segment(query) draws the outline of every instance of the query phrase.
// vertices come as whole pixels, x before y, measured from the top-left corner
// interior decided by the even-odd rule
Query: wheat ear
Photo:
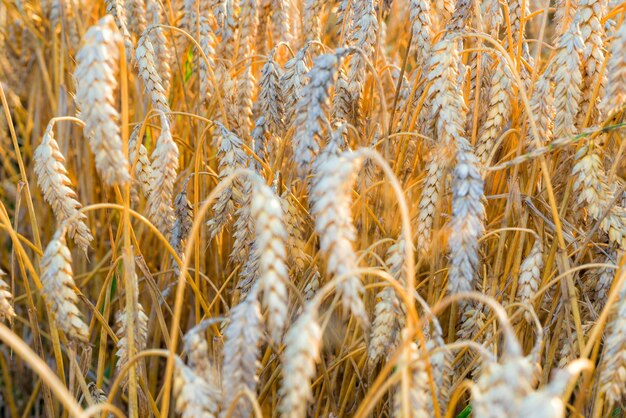
[[[10,291],[10,286],[1,278],[7,274],[0,269],[0,320],[4,320],[6,317],[10,322],[16,316],[15,312],[13,308],[13,297]]]
[[[315,175],[310,192],[311,209],[315,222],[315,228],[320,238],[320,249],[327,258],[327,272],[334,276],[341,276],[345,278],[336,286],[342,299],[344,310],[349,311],[361,320],[363,324],[367,324],[367,318],[362,300],[363,286],[358,276],[354,272],[358,266],[358,261],[353,246],[353,242],[356,236],[356,231],[352,221],[351,208],[352,189],[362,160],[359,156],[348,151],[342,154],[332,150],[328,149],[316,159]]]
[[[198,417],[209,418],[217,417],[218,409],[217,399],[220,393],[191,368],[184,364],[180,358],[176,357],[175,372],[173,386],[176,412],[183,418],[196,418]]]
[[[34,152],[33,159],[35,164],[34,171],[37,176],[37,180],[46,200],[52,208],[58,223],[62,225],[69,220],[66,226],[68,235],[86,254],[93,237],[85,222],[87,218],[85,214],[77,212],[83,207],[78,201],[67,172],[64,156],[60,152],[58,144],[54,137],[53,127],[54,123],[49,123],[40,144]]]
[[[287,240],[287,233],[284,222],[282,209],[279,198],[272,192],[271,188],[264,184],[260,178],[255,181],[251,209],[252,218],[255,219],[255,249],[260,255],[258,267],[259,282],[263,293],[263,303],[268,311],[268,327],[272,338],[275,342],[279,342],[287,320],[287,309],[288,305],[286,284],[289,279],[288,274],[288,268],[286,264],[286,251],[285,244]]]
[[[320,358],[320,352],[322,341],[322,331],[319,324],[317,308],[314,303],[307,306],[285,335],[285,349],[283,353],[283,379],[280,390],[280,397],[279,412],[283,418],[303,418],[307,416],[307,403],[312,400],[311,381],[315,375],[316,365]]]
[[[224,332],[225,342],[223,351],[222,386],[223,391],[222,408],[224,412],[229,409],[241,390],[247,389],[254,393],[256,389],[257,379],[257,370],[259,366],[258,351],[258,345],[261,339],[261,316],[259,304],[257,298],[257,288],[253,288],[246,298],[232,309],[230,313],[230,320]],[[250,408],[245,399],[239,397],[233,416],[246,417],[250,415]]]
[[[152,161],[150,183],[150,190],[147,203],[149,216],[164,235],[169,236],[175,219],[174,213],[174,209],[172,205],[174,183],[176,179],[179,162],[179,150],[171,135],[170,126],[167,118],[162,114],[160,118],[161,124],[161,132],[157,140],[156,146],[152,154]]]
[[[610,115],[622,108],[626,102],[626,54],[623,53],[626,48],[626,23],[622,22],[619,28],[615,33],[613,41],[610,48],[610,57],[607,66],[608,81],[606,87],[603,100],[601,103],[601,108],[606,115]]]
[[[71,338],[87,342],[89,338],[87,325],[83,322],[82,315],[77,307],[78,297],[74,290],[75,286],[71,264],[71,253],[67,247],[63,229],[57,229],[55,234],[45,250],[40,264],[41,272],[42,294],[58,327]]]
[[[77,65],[74,75],[77,85],[75,100],[81,109],[80,117],[85,123],[85,132],[89,139],[90,147],[95,155],[96,167],[107,185],[126,184],[130,178],[128,160],[124,157],[122,141],[120,135],[120,115],[115,106],[119,63],[119,46],[121,39],[111,16],[105,16],[96,24],[88,29],[83,38],[83,45],[76,56]]]

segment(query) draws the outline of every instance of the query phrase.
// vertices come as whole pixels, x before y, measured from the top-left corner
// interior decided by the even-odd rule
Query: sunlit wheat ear
[[[136,60],[139,74],[143,81],[146,94],[149,96],[152,103],[155,108],[164,112],[170,112],[161,78],[157,70],[155,52],[148,33],[144,33],[139,39],[136,52]]]
[[[289,17],[289,10],[290,4],[289,0],[272,0],[271,5],[272,9],[271,22],[272,37],[275,43],[282,42],[280,41],[289,43],[293,38]]]
[[[377,293],[374,317],[370,334],[370,340],[368,348],[368,354],[370,361],[376,362],[381,357],[394,351],[398,334],[404,323],[404,311],[394,288],[387,286]],[[388,248],[386,263],[390,273],[395,280],[404,285],[406,281],[405,259],[405,240],[401,237]]]
[[[167,23],[163,17],[159,0],[146,0],[147,21],[149,30],[149,35],[155,54],[158,59],[156,63],[157,67],[157,72],[161,78],[163,87],[166,94],[169,90],[172,71],[171,68],[171,63],[173,59],[173,55],[170,50],[170,41],[166,36],[164,30],[158,25]]]
[[[257,298],[257,289],[253,288],[244,300],[234,307],[230,313],[230,320],[224,332],[225,341],[223,350],[222,385],[223,394],[222,403],[222,411],[225,412],[235,400],[238,393],[245,388],[255,393],[258,379],[257,370],[259,366],[258,347],[262,332],[260,307]],[[234,416],[241,417],[248,417],[251,412],[248,400],[244,397],[237,400],[237,406],[234,411]]]
[[[441,143],[451,146],[462,140],[466,142],[464,138],[464,128],[466,108],[458,81],[460,59],[456,39],[445,35],[441,40],[434,45],[428,65],[429,71],[426,79],[430,86],[427,93],[429,105],[423,111],[427,112],[429,118],[428,127],[425,131],[428,136],[436,137]]]
[[[320,358],[320,352],[322,341],[322,332],[319,322],[317,307],[313,304],[305,307],[304,311],[293,324],[285,336],[285,348],[282,355],[283,371],[283,378],[280,393],[279,413],[281,417],[296,418],[303,418],[307,416],[307,404],[313,399],[311,384],[316,372],[316,365]]]
[[[304,0],[303,7],[302,22],[303,36],[305,37],[305,41],[319,40],[321,33],[321,26],[322,4],[321,0]]]
[[[119,374],[129,361],[128,350],[128,335],[126,322],[128,317],[126,309],[116,313],[115,319],[116,327],[116,334],[118,338],[116,354],[117,358],[116,365],[116,370]],[[135,336],[134,347],[137,353],[146,348],[148,333],[148,316],[145,314],[143,306],[137,302],[135,309],[134,328]],[[128,384],[128,373],[122,379],[122,386],[125,391]],[[144,362],[139,362],[140,369],[143,370]]]
[[[443,29],[444,27],[451,18],[454,12],[455,8],[455,0],[436,0],[434,3],[434,9],[432,15],[438,17],[438,28]]]
[[[558,43],[557,50],[552,67],[554,72],[552,80],[554,83],[554,108],[555,112],[554,129],[554,138],[571,137],[576,131],[575,127],[576,117],[581,99],[581,93],[580,88],[582,81],[582,77],[580,69],[581,64],[580,55],[583,45],[578,25],[575,21],[568,30],[560,39]]]
[[[281,203],[286,227],[288,232],[287,241],[287,246],[289,250],[289,264],[295,268],[298,274],[304,273],[310,264],[311,258],[306,252],[306,219],[303,218],[306,216],[299,208],[296,198],[291,194],[289,190],[285,190],[281,196]]]
[[[261,112],[265,117],[271,132],[277,135],[283,135],[284,129],[283,115],[284,113],[284,101],[282,87],[280,80],[284,75],[282,70],[274,59],[274,49],[270,54],[261,72],[260,85],[260,90],[258,99],[260,103]]]
[[[457,153],[457,162],[453,171],[452,188],[452,210],[451,231],[448,241],[448,246],[450,254],[450,266],[448,274],[448,289],[451,294],[475,290],[475,276],[479,261],[478,246],[478,239],[482,236],[484,229],[483,221],[485,216],[483,182],[477,167],[477,159],[470,150],[459,149]]]
[[[444,185],[445,164],[444,153],[445,151],[441,149],[436,149],[431,153],[430,160],[426,167],[426,177],[421,192],[418,215],[416,248],[419,254],[423,255],[427,254],[431,246],[432,229],[438,204]]]
[[[96,168],[106,184],[111,185],[127,183],[130,178],[128,162],[123,151],[123,145],[120,135],[120,115],[116,108],[116,93],[118,85],[119,61],[119,46],[121,39],[111,16],[106,16],[88,30],[83,37],[83,45],[76,56],[77,65],[74,75],[77,85],[75,99],[81,110],[80,117],[86,124],[84,132],[88,136],[91,149],[95,155]]]
[[[471,395],[471,402],[473,413],[480,417],[493,418],[505,416],[517,416],[522,400],[531,393],[533,389],[531,384],[533,367],[527,358],[519,356],[509,356],[505,353],[501,363],[493,362],[486,365],[475,386],[472,386]]]
[[[595,295],[595,302],[599,312],[603,308],[617,271],[613,268],[604,267],[597,270],[597,280],[594,287]],[[614,264],[617,257],[616,251],[610,251],[607,256],[602,256],[600,262],[607,264]]]
[[[181,359],[176,357],[175,371],[173,385],[173,391],[174,395],[176,412],[183,418],[194,418],[199,417],[210,418],[217,417],[219,408],[218,405],[219,393],[216,388],[211,386],[206,380],[199,375],[191,368],[185,365]]]
[[[587,210],[587,214],[594,220],[598,220],[602,217],[599,228],[608,235],[610,241],[618,245],[623,249],[626,248],[626,210],[620,206],[612,205],[615,196],[609,186],[602,162],[593,145],[591,149],[585,147],[581,149],[577,155],[578,160],[571,171],[575,179],[573,186],[575,192],[578,192],[576,203],[582,206]],[[608,214],[604,216],[606,210]]]
[[[492,76],[491,81],[489,105],[485,122],[482,126],[480,131],[476,148],[476,152],[477,156],[482,163],[487,163],[491,154],[493,154],[496,141],[502,133],[503,129],[510,119],[511,107],[510,91],[512,86],[512,76],[504,59],[499,57],[498,64]]]
[[[128,24],[129,29],[134,35],[138,37],[142,34],[146,27],[146,8],[144,0],[125,0],[125,8]]]
[[[200,92],[199,92],[201,101],[206,102],[213,96],[214,90],[214,86],[208,70],[215,68],[215,46],[217,42],[209,21],[208,17],[204,16],[200,16],[199,35],[200,36],[199,43],[202,50],[207,58],[208,62],[201,57],[198,58],[199,62],[198,66],[199,68]]]
[[[623,284],[619,291],[618,301],[612,307],[612,318],[608,328],[608,335],[605,341],[601,364],[598,369],[602,371],[599,378],[600,387],[605,396],[607,403],[612,406],[622,401],[626,392],[626,284]]]
[[[82,315],[77,307],[78,297],[74,290],[75,286],[71,264],[71,253],[67,247],[63,230],[59,228],[45,250],[40,263],[42,288],[42,294],[58,327],[71,338],[87,342],[89,338],[87,325],[83,322]]]
[[[554,23],[555,25],[554,37],[555,41],[562,35],[566,32],[573,22],[579,1],[577,0],[556,0],[555,5]]]
[[[619,28],[615,33],[613,41],[610,48],[610,57],[607,66],[606,74],[608,75],[608,80],[601,105],[601,109],[606,115],[610,115],[623,107],[626,102],[626,54],[623,53],[626,48],[626,23],[622,22]]]
[[[540,76],[535,84],[533,93],[530,102],[532,112],[536,119],[536,125],[541,143],[550,143],[552,139],[552,135],[555,115],[554,110],[554,104],[553,85],[550,79],[551,67],[548,67],[544,73]],[[533,147],[534,143],[533,135],[529,131],[528,142],[528,146]]]
[[[150,183],[150,191],[147,204],[149,217],[164,235],[168,237],[172,228],[174,220],[174,209],[172,205],[174,183],[176,179],[179,162],[179,150],[171,135],[170,126],[167,117],[161,114],[161,132],[157,140],[156,146],[152,154],[152,161]]]
[[[599,115],[597,107],[599,102],[598,98],[602,96],[602,92],[606,84],[606,74],[602,72],[605,59],[605,49],[603,45],[603,41],[605,37],[605,33],[602,25],[602,21],[606,11],[606,5],[602,1],[596,0],[579,0],[575,18],[580,26],[580,30],[582,37],[582,42],[584,46],[582,50],[582,84],[581,88],[582,94],[578,118],[579,127],[584,128],[583,124],[587,114],[590,114],[590,120],[592,123],[596,121]],[[594,97],[594,91],[598,82],[600,90],[598,95]]]
[[[497,36],[497,34],[504,21],[500,3],[495,0],[487,0],[482,3],[482,9],[484,14],[483,19],[485,26],[485,31],[493,36]]]
[[[409,416],[416,418],[427,418],[433,416],[433,408],[429,385],[428,375],[425,361],[420,355],[418,347],[415,343],[411,343],[408,347],[402,350],[401,356],[398,360],[398,368],[408,368],[409,372],[409,387],[408,396]],[[405,417],[407,416],[403,408],[403,401],[401,385],[399,384],[393,397],[394,403],[394,417]]]
[[[317,57],[314,62],[314,66],[308,74],[310,81],[302,90],[301,96],[296,105],[295,126],[296,130],[293,137],[293,145],[294,157],[299,177],[303,178],[308,174],[311,163],[319,152],[321,141],[329,121],[327,113],[330,105],[329,100],[329,90],[335,81],[339,57],[335,54],[325,54]]]
[[[235,14],[235,6],[238,6],[239,1],[235,1],[219,0],[213,9],[218,22],[218,29],[217,33],[221,38],[221,42],[218,43],[217,48],[217,53],[220,58],[231,60],[233,59],[234,51],[234,43],[237,33],[238,28],[237,23],[237,17]]]
[[[357,154],[346,152],[342,154],[325,152],[320,155],[316,161],[315,174],[310,191],[311,212],[315,220],[315,229],[320,238],[320,249],[327,259],[327,272],[334,277],[344,277],[337,285],[337,291],[341,297],[344,310],[353,314],[364,324],[368,322],[362,299],[364,290],[359,276],[354,272],[358,267],[358,262],[353,243],[356,237],[356,233],[351,214],[352,190],[362,160]]]
[[[525,304],[533,305],[535,296],[541,281],[541,271],[543,267],[543,248],[540,237],[536,237],[533,245],[528,255],[522,262],[520,268],[520,274],[518,280],[519,292],[520,301]],[[528,321],[530,321],[531,317],[529,313],[525,311],[525,316]]]
[[[275,342],[279,342],[287,320],[287,310],[288,306],[287,295],[288,268],[286,264],[286,251],[285,244],[287,240],[287,232],[284,222],[282,208],[279,199],[267,185],[259,178],[254,181],[251,208],[252,217],[255,221],[255,249],[260,255],[258,268],[259,282],[263,295],[263,305],[268,311],[268,326],[271,337]]]
[[[132,63],[134,56],[134,45],[128,28],[128,24],[124,2],[121,0],[105,0],[106,8],[106,12],[112,16],[120,34],[122,35],[125,51],[126,59],[128,63]]]
[[[220,181],[232,174],[238,168],[245,168],[249,158],[243,148],[243,144],[240,138],[217,122],[219,131],[218,142],[218,150],[217,154],[218,162],[219,179]],[[235,203],[240,203],[234,195],[234,188],[241,189],[241,183],[235,180],[234,185],[229,186],[220,193],[213,207],[213,218],[207,222],[212,238],[219,233],[228,221],[234,212]]]
[[[15,316],[15,312],[13,308],[13,297],[10,291],[9,285],[3,280],[3,276],[6,276],[6,273],[0,269],[0,320],[4,320],[6,317],[10,322]]]
[[[67,233],[82,250],[86,254],[93,237],[85,222],[87,218],[85,214],[77,212],[83,206],[77,201],[77,197],[72,187],[65,164],[65,158],[61,153],[57,142],[54,137],[52,122],[47,128],[40,144],[33,154],[34,168],[38,183],[47,202],[51,205],[57,221],[61,225],[71,219],[67,225]]]
[[[306,64],[306,47],[303,47],[295,56],[285,63],[284,72],[280,80],[283,96],[285,101],[284,112],[285,115],[284,120],[286,127],[289,127],[294,121],[297,103],[300,99],[304,86],[308,83],[308,78],[307,74],[309,70]]]
[[[433,31],[431,21],[430,2],[423,0],[410,0],[409,6],[410,10],[410,16],[412,36],[411,45],[417,56],[416,58],[417,68],[421,68],[426,72],[426,64],[430,57],[430,53],[432,46]]]
[[[152,169],[150,160],[148,156],[148,152],[146,148],[143,144],[143,139],[138,137],[142,126],[143,125],[139,124],[133,129],[129,138],[128,151],[129,149],[129,159],[131,167],[135,163],[135,177],[138,182],[144,197],[148,197],[150,193],[150,179],[152,175]]]
[[[251,214],[251,204],[253,197],[253,186],[250,178],[247,176],[241,180],[241,191],[242,199],[241,204],[235,212],[236,219],[233,226],[233,231],[232,235],[234,239],[233,247],[230,258],[233,263],[244,263],[249,258],[251,254],[255,232],[255,226]],[[252,163],[252,157],[248,165],[250,170],[256,172],[256,168]],[[244,268],[242,276],[247,273]],[[242,280],[246,281],[246,277],[242,277]]]
[[[361,96],[366,74],[366,58],[370,60],[374,57],[374,53],[378,30],[378,25],[377,16],[373,0],[364,0],[353,4],[354,9],[353,20],[350,30],[350,35],[348,41],[350,46],[357,48],[365,54],[365,58],[359,53],[354,54],[350,61],[350,66],[348,74],[348,90],[351,102],[351,107],[350,120],[354,125],[358,125],[360,121],[360,106]]]
[[[170,243],[177,252],[181,258],[184,256],[184,248],[193,223],[193,207],[187,196],[186,187],[186,181],[182,187],[181,191],[174,200],[175,219],[173,225],[170,237]],[[174,262],[174,268],[177,276],[180,272],[178,264]]]

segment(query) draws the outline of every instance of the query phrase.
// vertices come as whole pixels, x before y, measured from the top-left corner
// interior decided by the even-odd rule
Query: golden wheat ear
[[[40,264],[42,289],[42,295],[48,306],[55,322],[60,329],[67,334],[70,338],[85,342],[89,340],[88,328],[78,307],[78,296],[75,291],[76,286],[73,277],[71,253],[66,244],[63,228],[60,228],[55,234],[45,250]]]
[[[125,185],[130,179],[129,164],[124,154],[122,140],[120,136],[120,115],[116,107],[118,84],[119,64],[121,37],[116,27],[112,17],[107,15],[87,30],[83,38],[83,44],[76,56],[77,65],[74,74],[77,86],[75,98],[80,111],[79,118],[85,122],[84,134],[88,137],[91,149],[95,156],[96,167],[104,182],[109,185]]]

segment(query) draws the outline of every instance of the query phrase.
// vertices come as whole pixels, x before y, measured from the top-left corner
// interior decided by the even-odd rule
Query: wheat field
[[[626,1],[615,0],[1,0],[0,9],[0,417],[285,417],[545,418],[626,416],[626,90]]]

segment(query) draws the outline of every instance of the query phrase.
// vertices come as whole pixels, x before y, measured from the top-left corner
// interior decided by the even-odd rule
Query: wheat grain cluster
[[[0,417],[369,418],[626,417],[626,1],[614,0],[2,0],[0,10]]]

